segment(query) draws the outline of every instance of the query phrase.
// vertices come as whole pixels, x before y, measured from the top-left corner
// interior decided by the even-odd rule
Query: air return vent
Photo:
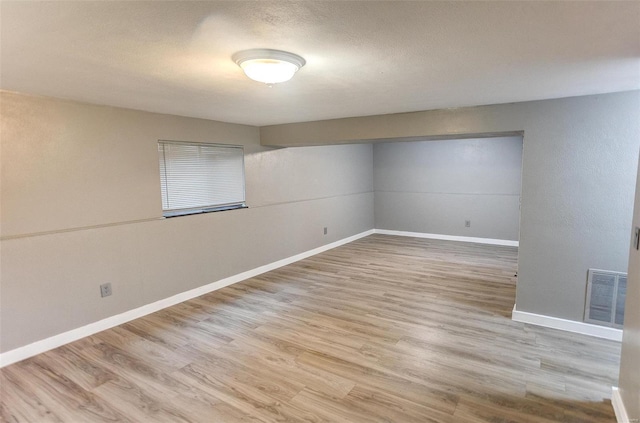
[[[623,324],[624,312],[624,306],[626,294],[627,277],[626,273],[593,269],[589,269],[588,273],[587,294],[584,321],[590,323],[601,325],[621,328]]]

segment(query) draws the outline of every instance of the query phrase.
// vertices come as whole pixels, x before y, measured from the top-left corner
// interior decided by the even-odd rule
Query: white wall
[[[638,168],[633,221],[629,228],[631,244],[629,255],[629,263],[624,322],[619,381],[619,387],[622,400],[630,421],[640,421],[640,253],[633,244],[635,227],[640,227],[640,168]]]
[[[381,143],[374,145],[374,181],[375,227],[379,229],[510,240],[518,240],[519,230],[519,208],[522,162],[522,137],[507,137],[435,141]],[[465,220],[471,220],[471,227],[465,227]]]
[[[4,352],[105,318],[320,246],[373,228],[372,146],[368,145],[290,149],[270,149],[259,146],[258,129],[253,127],[91,105],[3,92],[0,96],[1,128],[1,213],[0,351]],[[244,144],[248,209],[162,219],[157,146],[158,139]],[[113,284],[113,295],[104,299],[99,296],[99,285],[106,282]],[[329,232],[323,235],[325,225]]]

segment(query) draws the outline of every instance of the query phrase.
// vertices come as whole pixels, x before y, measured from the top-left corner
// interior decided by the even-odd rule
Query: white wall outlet
[[[106,297],[112,295],[112,288],[111,283],[107,283],[100,285],[100,289],[101,297]]]

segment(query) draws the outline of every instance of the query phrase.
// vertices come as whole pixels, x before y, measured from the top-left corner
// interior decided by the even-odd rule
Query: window
[[[242,146],[195,143],[168,141],[159,141],[158,146],[161,182],[163,216],[168,217],[246,207],[245,200],[244,156]]]

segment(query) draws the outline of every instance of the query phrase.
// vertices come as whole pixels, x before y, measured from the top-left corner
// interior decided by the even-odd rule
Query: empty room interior
[[[1,1],[0,9],[0,422],[235,422],[628,423],[640,421],[640,2],[310,1]]]

